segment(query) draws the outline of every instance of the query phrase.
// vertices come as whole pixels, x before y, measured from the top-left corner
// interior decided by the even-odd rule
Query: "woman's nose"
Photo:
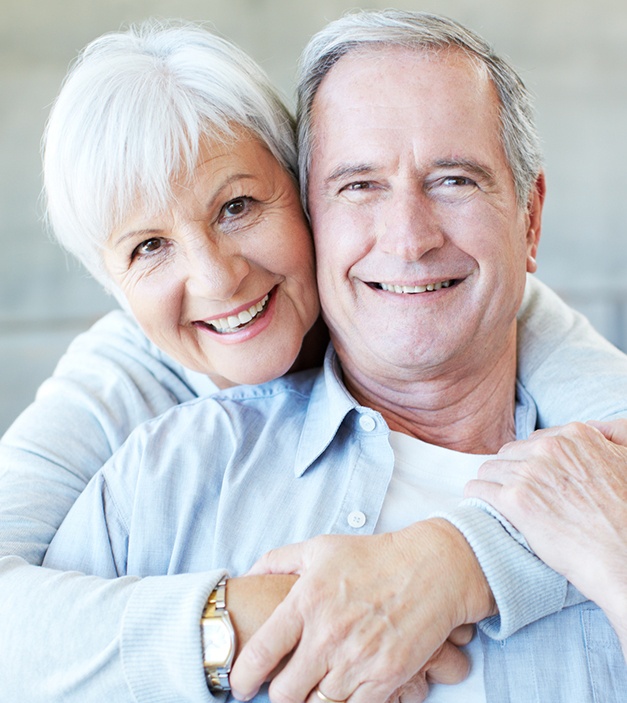
[[[206,238],[189,249],[186,258],[186,262],[188,267],[186,279],[187,292],[192,295],[215,300],[227,300],[233,297],[238,290],[251,269],[249,261],[238,248],[227,242],[215,243]]]

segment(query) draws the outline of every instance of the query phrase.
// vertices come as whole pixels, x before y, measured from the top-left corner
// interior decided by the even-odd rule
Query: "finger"
[[[504,457],[503,459],[489,460],[481,464],[477,472],[477,478],[481,480],[488,481],[499,484],[503,484],[508,476],[515,475],[520,471],[523,463],[522,457],[511,458],[509,459]]]
[[[388,701],[401,701],[401,694],[407,703],[421,703],[424,699],[428,690],[428,684],[424,684],[425,690],[422,697],[418,697],[410,698],[415,688],[403,686],[397,689],[390,696],[390,687],[380,682],[375,682],[367,681],[358,687],[346,700],[350,703],[388,703]],[[322,689],[325,690],[322,684],[321,685]]]
[[[559,425],[537,430],[532,433],[526,442],[531,447],[539,441],[551,437],[580,437],[582,432],[589,434],[589,428],[592,423],[572,422],[565,425]],[[523,445],[525,442],[521,442]]]
[[[321,703],[322,700],[316,691],[323,691],[319,686],[315,686],[309,695],[305,700],[306,703]],[[333,699],[327,696],[330,700],[340,700],[338,699]],[[321,695],[326,695],[325,693]]]
[[[506,455],[513,449],[523,444],[527,440],[516,440],[508,442],[501,446],[497,453],[499,457],[502,455]]]
[[[334,689],[332,684],[327,683],[325,688],[324,678],[327,673],[326,663],[322,657],[316,657],[312,659],[301,653],[305,651],[311,651],[306,641],[302,647],[298,647],[282,670],[272,681],[269,688],[270,700],[275,701],[297,701],[308,700],[308,694],[313,695],[312,702],[320,703],[320,699],[314,691],[317,684],[327,697],[334,700],[343,701],[347,699],[351,691],[342,692]]]
[[[613,421],[589,421],[587,424],[597,429],[610,441],[623,446],[627,446],[627,419],[618,419]]]
[[[490,504],[498,510],[498,506],[501,494],[503,488],[502,484],[497,483],[486,480],[475,479],[468,481],[464,488],[464,498],[477,498]]]
[[[427,698],[429,691],[429,686],[426,680],[425,672],[421,671],[409,681],[396,690],[386,701],[386,703],[423,703]]]
[[[246,575],[256,575],[278,573],[300,573],[304,564],[304,555],[307,548],[304,543],[298,543],[281,547],[270,551],[263,555],[251,568]]]
[[[458,647],[467,645],[473,638],[475,634],[475,626],[472,624],[466,624],[458,627],[453,630],[448,637],[448,641]]]
[[[233,665],[229,678],[233,694],[238,700],[248,700],[256,694],[261,686],[289,653],[296,647],[302,634],[303,624],[298,612],[293,609],[288,595],[244,646]]]
[[[451,684],[456,684],[466,679],[470,670],[470,663],[468,657],[457,647],[447,641],[442,646],[436,654],[425,667],[427,681],[434,683]]]
[[[523,440],[514,440],[503,445],[497,454],[499,459],[507,459],[512,457],[516,460],[520,460],[526,458],[534,451],[536,442],[544,438],[564,434],[565,426],[556,426],[554,427],[538,429],[531,433],[527,439]]]

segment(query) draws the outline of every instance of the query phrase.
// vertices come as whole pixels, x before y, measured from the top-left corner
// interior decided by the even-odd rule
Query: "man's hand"
[[[421,703],[426,699],[429,692],[429,684],[436,683],[451,685],[461,683],[469,674],[469,663],[467,657],[457,648],[467,644],[471,641],[475,630],[473,625],[465,625],[459,627],[450,634],[449,638],[434,654],[420,671],[390,696],[385,703]]]
[[[446,642],[438,649],[421,670],[406,683],[392,693],[385,703],[422,703],[428,697],[430,684],[437,683],[450,685],[461,683],[467,676],[469,672],[469,663],[467,657],[458,648],[469,643],[474,634],[474,625],[464,625],[453,631]],[[313,692],[307,703],[320,703],[320,699]]]
[[[426,680],[457,681],[466,676],[466,664],[459,659],[460,653],[449,643],[442,647],[452,630],[465,623],[474,622],[495,612],[493,598],[475,556],[461,534],[445,520],[427,520],[395,533],[366,537],[324,536],[273,551],[261,559],[250,573],[293,573],[301,575],[287,596],[247,644],[235,662],[230,678],[234,696],[248,701],[284,657],[292,651],[291,658],[269,686],[272,703],[302,703],[318,685],[328,698],[353,703],[383,703],[396,700],[403,689],[403,701],[418,703],[424,699]]]
[[[528,440],[506,444],[495,459],[487,462],[479,470],[478,479],[468,483],[465,492],[466,497],[478,497],[493,505],[524,535],[530,546],[542,560],[569,580],[585,595],[602,607],[618,633],[627,657],[627,419],[603,423],[575,423],[534,433]]]

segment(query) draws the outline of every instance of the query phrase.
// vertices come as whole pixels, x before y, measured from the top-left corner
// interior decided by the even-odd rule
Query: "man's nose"
[[[386,205],[378,223],[378,245],[385,253],[393,255],[408,261],[417,261],[430,251],[441,248],[445,241],[444,231],[434,205],[418,185],[413,184],[395,190],[386,201]]]

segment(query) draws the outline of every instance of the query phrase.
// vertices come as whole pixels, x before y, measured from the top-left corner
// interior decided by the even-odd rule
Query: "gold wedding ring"
[[[315,692],[320,701],[324,703],[346,703],[346,701],[344,700],[336,700],[329,698],[322,693],[319,688],[320,687],[316,687]]]

